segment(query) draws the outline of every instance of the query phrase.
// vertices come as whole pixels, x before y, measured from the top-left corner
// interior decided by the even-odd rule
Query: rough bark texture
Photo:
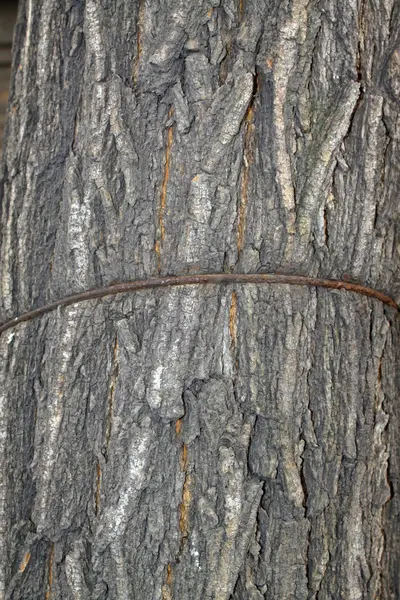
[[[400,597],[399,488],[399,323],[394,310],[354,293],[288,286],[216,285],[147,291],[74,305],[19,326],[0,337],[0,478],[0,599],[98,600],[393,599]],[[355,280],[400,298],[399,209],[400,6],[394,0],[162,0],[25,0],[20,3],[2,178],[1,205],[1,321],[64,295],[117,281],[167,274],[277,271]]]

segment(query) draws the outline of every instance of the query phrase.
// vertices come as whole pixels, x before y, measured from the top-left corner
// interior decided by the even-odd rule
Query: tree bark
[[[0,337],[0,598],[24,599],[97,600],[391,599],[400,598],[399,485],[399,324],[396,310],[355,293],[289,285],[223,284],[148,290],[78,303],[12,328]],[[280,272],[356,281],[400,299],[399,189],[400,5],[396,0],[271,1],[261,0],[22,0],[13,50],[13,73],[1,178],[1,322],[61,297],[110,283],[172,274]]]

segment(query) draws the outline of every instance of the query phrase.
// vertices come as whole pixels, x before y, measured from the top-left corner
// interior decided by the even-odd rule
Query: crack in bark
[[[138,14],[137,19],[137,52],[134,66],[133,75],[133,82],[136,86],[137,83],[139,70],[139,64],[143,48],[142,47],[142,43],[141,39],[144,22],[145,4],[145,0],[139,0]]]
[[[173,576],[172,567],[170,563],[168,563],[167,568],[167,573],[165,583],[162,587],[161,591],[162,595],[161,600],[171,600],[173,599],[172,592],[172,588]]]
[[[231,345],[233,353],[236,354],[237,340],[237,295],[235,291],[233,291],[231,297],[231,304],[229,312],[229,329],[231,341]]]
[[[185,474],[182,489],[181,501],[179,507],[179,526],[180,538],[179,547],[173,563],[178,564],[188,537],[188,512],[192,497],[191,488],[190,490],[191,480],[190,475],[188,475],[188,449],[187,444],[183,441],[181,453],[179,459],[181,472]],[[173,565],[168,562],[166,578],[161,590],[162,600],[173,600],[172,590],[173,576]],[[178,438],[182,435],[183,418],[179,418],[175,423],[175,433]]]
[[[171,150],[173,141],[173,127],[171,124],[168,128],[165,152],[165,160],[164,175],[162,185],[159,211],[158,216],[158,225],[159,235],[155,245],[155,250],[157,257],[158,272],[161,272],[161,245],[165,236],[165,228],[164,219],[166,207],[167,190],[170,173]],[[172,117],[174,110],[171,106],[168,113],[168,122]]]
[[[31,555],[30,551],[26,552],[20,564],[18,569],[19,573],[23,573],[25,570],[30,560]]]
[[[108,411],[106,424],[105,447],[104,454],[107,461],[108,458],[108,452],[111,435],[113,415],[113,411],[114,403],[116,382],[118,375],[119,368],[118,361],[118,335],[116,335],[115,338],[113,350],[113,358],[111,374],[109,387],[108,400]]]
[[[245,0],[239,0],[239,21],[242,21],[243,19],[245,7]]]
[[[357,48],[356,63],[357,81],[361,83],[362,81],[362,58],[361,60],[362,50],[364,45],[365,33],[364,29],[365,11],[366,4],[365,0],[361,0],[361,4],[359,9],[358,30],[358,39]]]
[[[102,473],[101,466],[99,461],[97,461],[96,470],[96,481],[95,502],[95,515],[98,516],[100,511],[100,503],[101,487],[101,483]]]
[[[248,192],[250,168],[254,159],[252,145],[255,127],[254,124],[254,95],[246,112],[245,121],[244,146],[243,159],[243,167],[241,189],[241,197],[239,207],[237,234],[237,250],[239,255],[242,250],[244,245],[245,233],[246,211],[248,202]],[[255,87],[258,86],[256,82]]]
[[[181,502],[179,510],[179,527],[181,535],[179,554],[181,554],[188,537],[188,513],[192,497],[191,490],[191,478],[188,472],[188,449],[186,443],[183,443],[182,451],[180,459],[180,466],[181,470],[184,474],[184,479]]]
[[[53,571],[54,549],[54,542],[52,542],[50,548],[50,553],[48,561],[48,570],[47,587],[46,591],[45,600],[51,600],[52,589],[53,579]]]

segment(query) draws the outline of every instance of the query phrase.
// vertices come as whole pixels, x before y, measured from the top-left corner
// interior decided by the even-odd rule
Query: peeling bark
[[[145,290],[65,306],[4,332],[0,338],[0,598],[209,600],[314,599],[394,599],[400,597],[399,562],[399,323],[396,311],[377,300],[346,291],[288,285],[218,284]],[[278,272],[348,280],[376,288],[400,301],[399,189],[400,11],[396,0],[360,1],[168,0],[164,1],[21,0],[14,46],[13,73],[1,175],[0,230],[1,283],[0,322],[69,294],[122,281],[176,274]]]

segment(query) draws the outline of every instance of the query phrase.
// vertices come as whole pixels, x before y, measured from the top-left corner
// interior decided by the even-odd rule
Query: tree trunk
[[[0,338],[0,479],[0,598],[62,600],[399,599],[399,484],[399,324],[396,310],[379,301],[352,292],[294,285],[214,284],[147,290],[73,304],[7,330]],[[287,0],[22,0],[14,41],[13,72],[1,182],[1,321],[67,295],[116,282],[174,274],[279,272],[355,281],[400,299],[399,201],[400,7],[396,0]]]

